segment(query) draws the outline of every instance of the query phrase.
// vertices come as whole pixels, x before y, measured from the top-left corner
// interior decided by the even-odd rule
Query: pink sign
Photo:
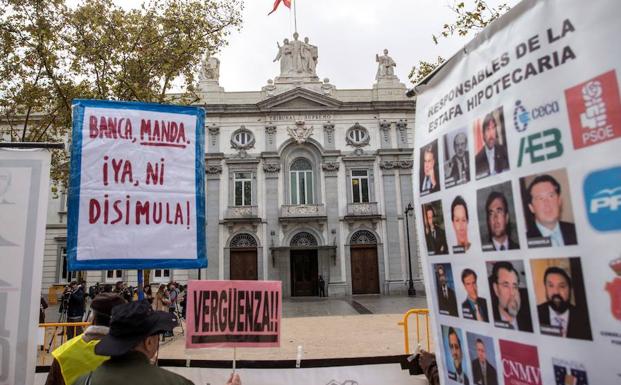
[[[191,280],[188,285],[187,314],[186,348],[231,347],[280,347],[280,342],[282,290],[280,281],[221,281]]]

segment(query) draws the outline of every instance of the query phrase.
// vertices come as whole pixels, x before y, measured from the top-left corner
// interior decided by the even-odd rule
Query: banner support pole
[[[144,270],[140,269],[138,271],[137,269],[138,288],[138,300],[143,300],[144,298],[143,278],[143,271]]]

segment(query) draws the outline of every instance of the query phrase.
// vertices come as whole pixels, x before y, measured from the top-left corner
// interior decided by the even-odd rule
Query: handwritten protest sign
[[[280,281],[188,281],[186,348],[225,347],[276,347],[280,346],[282,290]]]
[[[123,102],[75,100],[73,108],[73,124],[68,227],[68,254],[70,270],[99,269],[139,269],[160,267],[191,268],[206,267],[204,177],[204,112],[202,108]]]

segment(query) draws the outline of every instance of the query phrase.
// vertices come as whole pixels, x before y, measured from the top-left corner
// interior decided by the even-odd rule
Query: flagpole
[[[294,12],[294,25],[295,33],[297,33],[297,12],[296,8],[297,0],[293,0]]]

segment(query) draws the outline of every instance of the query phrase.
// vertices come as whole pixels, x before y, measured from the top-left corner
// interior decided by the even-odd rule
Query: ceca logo
[[[514,126],[518,132],[522,132],[526,130],[530,122],[559,112],[559,105],[558,101],[548,102],[534,108],[529,111],[527,107],[523,104],[521,100],[516,100],[515,106],[513,114]]]
[[[585,178],[583,189],[584,193],[585,205],[590,224],[596,229],[600,231],[612,231],[621,229],[621,166],[593,172]]]

